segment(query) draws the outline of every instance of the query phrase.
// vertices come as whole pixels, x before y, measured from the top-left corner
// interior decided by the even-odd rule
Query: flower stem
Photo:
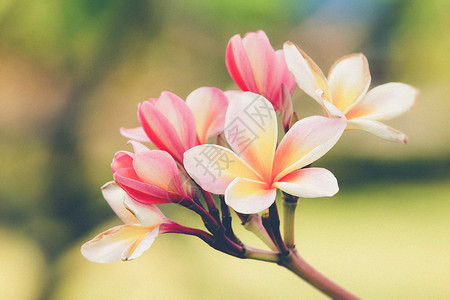
[[[276,202],[274,202],[269,208],[269,222],[270,228],[272,231],[274,241],[276,244],[281,253],[281,255],[285,255],[289,253],[289,249],[286,246],[281,236],[280,229],[280,223],[278,211],[276,204]]]
[[[298,201],[298,197],[283,193],[284,227],[284,240],[287,247],[291,249],[295,247],[295,236],[294,232],[295,224],[295,212],[297,205]]]
[[[250,215],[246,215],[248,216],[246,220],[241,223],[243,224],[244,228],[251,232],[256,236],[263,242],[272,250],[278,250],[277,247],[271,238],[267,231],[263,225],[262,220],[260,216],[256,214],[252,214]]]
[[[328,296],[333,299],[340,300],[354,300],[361,299],[347,291],[320,273],[307,263],[298,253],[294,248],[289,255],[285,256],[280,256],[280,260],[279,264],[285,267],[297,275]]]
[[[279,253],[275,251],[268,251],[254,248],[249,246],[245,246],[245,257],[247,258],[264,261],[273,262],[278,262],[279,258]]]
[[[225,234],[234,242],[238,244],[242,245],[242,242],[237,237],[234,232],[232,226],[232,219],[229,207],[227,205],[225,202],[224,197],[223,195],[219,195],[221,212],[222,216],[222,223],[224,227],[225,231]]]

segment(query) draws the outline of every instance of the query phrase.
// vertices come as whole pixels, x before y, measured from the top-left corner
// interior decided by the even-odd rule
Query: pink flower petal
[[[284,54],[288,68],[292,73],[299,87],[306,93],[317,101],[322,105],[322,100],[316,92],[318,89],[322,89],[326,98],[331,99],[330,93],[327,81],[321,70],[310,57],[294,44],[290,42],[286,42],[284,45]]]
[[[371,133],[381,138],[392,142],[403,143],[407,144],[407,136],[403,133],[384,124],[378,121],[365,119],[366,118],[356,118],[348,121],[349,129],[360,129]]]
[[[151,150],[135,154],[133,162],[133,166],[136,173],[141,180],[146,183],[157,186],[173,194],[183,197],[186,195],[182,187],[178,168],[174,160],[167,152],[159,150]]]
[[[232,180],[233,180],[237,177],[244,177],[254,179],[258,179],[258,175],[243,161],[230,150],[221,146],[213,145],[199,145],[201,146],[194,147],[185,152],[184,157],[184,165],[187,172],[204,190],[217,194],[224,194],[226,189]]]
[[[120,130],[121,135],[130,139],[142,142],[151,142],[147,135],[142,127],[131,128],[127,128],[121,127]]]
[[[331,67],[328,78],[329,85],[332,95],[332,103],[341,111],[345,113],[349,111],[352,107],[358,103],[366,93],[370,85],[371,79],[369,67],[366,57],[360,53],[358,54],[351,54],[341,58]]]
[[[280,101],[281,105],[280,109],[281,113],[283,126],[286,130],[288,129],[294,112],[293,107],[291,96],[287,87],[285,84],[282,84]]]
[[[138,225],[123,225],[114,227],[98,235],[81,247],[81,252],[84,257],[91,261],[99,263],[107,263],[119,260],[131,260],[139,256],[151,246],[158,234],[159,226],[150,227],[146,227]]]
[[[277,62],[276,65],[277,65],[276,70],[273,70],[272,73],[277,72],[278,74],[276,81],[274,75],[273,83],[274,87],[269,99],[274,106],[275,112],[282,108],[283,104],[283,85],[286,88],[285,93],[291,95],[295,88],[296,84],[295,79],[292,74],[287,67],[285,58],[283,50],[276,50],[275,53]]]
[[[230,102],[226,116],[224,133],[227,141],[236,154],[243,158],[259,175],[269,181],[271,177],[272,165],[277,139],[277,121],[275,112],[270,102],[262,96],[250,92],[246,92],[241,94],[236,95],[234,99]]]
[[[167,203],[171,202],[171,196],[168,191],[165,190],[160,187],[150,184],[142,182],[140,178],[137,175],[133,168],[129,168],[127,169],[123,168],[118,170],[114,173],[114,178],[117,183],[125,190],[128,195],[137,201],[146,204],[154,204]]]
[[[156,109],[158,109],[169,121],[176,131],[181,142],[184,147],[184,151],[194,146],[198,145],[195,124],[195,120],[193,115],[191,111],[184,101],[176,95],[172,93],[168,92],[162,92],[158,100],[155,104]]]
[[[253,75],[253,72],[245,50],[242,41],[241,37],[237,34],[231,38],[227,46],[226,53],[226,65],[229,73],[233,80],[238,86],[242,91],[256,91],[257,89]]]
[[[410,109],[414,103],[418,94],[418,90],[408,85],[401,83],[388,83],[376,87],[369,91],[365,97],[346,115],[348,119],[358,118],[362,117],[363,118],[375,120],[381,120],[390,119],[402,114]]]
[[[204,144],[209,136],[216,135],[223,131],[225,119],[225,116],[228,104],[227,96],[221,90],[211,87],[204,87],[194,90],[186,99],[186,103],[192,112],[193,113],[196,125],[197,135],[201,144]]]
[[[230,183],[225,192],[225,202],[238,213],[249,214],[259,213],[266,209],[273,204],[276,198],[276,188],[268,188],[267,184],[262,182],[238,177]]]
[[[296,122],[281,141],[275,155],[274,168],[273,173],[276,181],[295,170],[299,169],[313,162],[318,159],[330,150],[336,143],[345,129],[347,124],[346,120],[342,118],[330,118],[319,116],[312,116]]]
[[[134,154],[130,152],[126,151],[120,151],[115,153],[111,166],[113,173],[122,168],[132,168]]]
[[[295,171],[285,176],[278,181],[274,185],[281,190],[289,194],[299,197],[307,198],[324,197],[329,197],[335,195],[339,190],[336,178],[334,176],[330,171],[322,168],[308,168]]]
[[[243,45],[252,69],[257,90],[249,90],[252,92],[258,93],[272,101],[278,101],[278,99],[272,99],[273,94],[280,89],[282,74],[277,68],[277,57],[273,48],[266,34],[262,31],[258,31],[255,33],[247,33],[242,41]],[[277,108],[280,103],[276,103]]]
[[[127,144],[131,144],[133,148],[134,153],[137,154],[143,152],[150,151],[150,149],[141,143],[137,141],[133,140],[131,140],[127,142]]]
[[[156,147],[162,150],[169,152],[177,161],[182,162],[182,155],[185,149],[176,130],[166,117],[164,112],[159,111],[152,102],[146,101],[139,105],[139,119],[145,132]]]

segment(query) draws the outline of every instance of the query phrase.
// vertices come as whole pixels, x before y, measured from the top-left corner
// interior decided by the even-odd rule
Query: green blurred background
[[[331,199],[302,199],[297,212],[297,245],[306,260],[330,277],[364,299],[450,299],[450,128],[448,118],[450,111],[450,2],[443,0],[404,0],[362,1],[353,0],[285,1],[231,0],[227,1],[137,0],[1,0],[0,5],[0,145],[0,299],[212,299],[243,298],[325,299],[322,295],[279,266],[261,262],[241,260],[218,253],[193,237],[167,235],[159,237],[151,249],[136,261],[101,265],[88,262],[79,253],[79,246],[97,233],[119,222],[102,198],[98,187],[112,178],[109,165],[115,151],[128,148],[118,131],[120,126],[131,127],[138,125],[136,114],[137,103],[160,94],[164,90],[172,91],[183,98],[199,86],[215,86],[224,90],[235,87],[227,72],[224,61],[225,48],[231,35],[263,29],[277,50],[288,39],[300,45],[326,72],[335,60],[348,53],[363,52],[368,58],[372,74],[372,86],[391,81],[400,81],[419,87],[421,94],[412,110],[387,124],[409,134],[408,146],[386,142],[363,132],[347,132],[330,153],[315,164],[329,168],[339,180],[341,192]],[[322,113],[317,104],[297,90],[294,102],[300,117]],[[179,223],[201,225],[195,216],[176,207],[161,205],[164,211]],[[236,230],[248,244],[261,245],[235,222]]]

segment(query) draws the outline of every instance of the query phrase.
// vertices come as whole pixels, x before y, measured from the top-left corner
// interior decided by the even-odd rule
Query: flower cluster
[[[299,198],[330,197],[339,191],[337,180],[329,170],[310,166],[330,150],[338,141],[345,130],[362,129],[389,141],[407,143],[406,135],[379,122],[399,115],[409,109],[415,101],[417,89],[402,83],[388,83],[374,88],[368,92],[371,79],[367,60],[363,54],[351,54],[340,59],[332,66],[327,79],[309,56],[294,44],[286,41],[283,50],[274,51],[264,31],[248,33],[242,38],[238,35],[232,37],[226,49],[225,62],[231,77],[241,91],[224,91],[211,87],[202,87],[195,90],[184,100],[171,92],[163,92],[160,96],[138,104],[138,119],[142,126],[135,128],[121,128],[121,134],[130,139],[134,152],[120,151],[115,154],[111,165],[114,181],[102,187],[104,198],[124,224],[107,230],[82,246],[81,252],[89,260],[102,263],[136,258],[151,246],[159,233],[176,233],[197,236],[216,250],[241,258],[249,258],[275,262],[289,269],[329,295],[350,298],[354,296],[306,268],[295,247],[293,228],[295,207]],[[178,204],[198,214],[205,225],[204,229],[185,227],[165,217],[156,205],[164,203]],[[324,116],[312,116],[299,120],[293,109],[292,98],[295,84],[323,107]],[[246,227],[264,241],[271,250],[256,249],[242,243],[232,230],[231,208]],[[284,231],[282,236],[279,228],[280,222],[277,206],[277,190],[281,191],[284,210]],[[278,118],[284,131],[279,139]],[[142,143],[152,144],[150,148]]]

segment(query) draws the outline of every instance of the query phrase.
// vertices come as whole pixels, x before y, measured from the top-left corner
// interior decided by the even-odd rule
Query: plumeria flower
[[[389,83],[378,86],[367,92],[370,85],[371,79],[367,58],[362,54],[351,54],[340,58],[331,68],[327,79],[320,69],[309,56],[294,44],[287,42],[284,46],[285,57],[289,69],[293,74],[300,88],[322,105],[327,115],[345,115],[348,121],[348,129],[361,129],[372,133],[381,138],[394,142],[407,143],[406,135],[378,121],[393,118],[409,110],[414,103],[418,93],[417,89],[402,83]]]
[[[346,126],[346,120],[342,118],[330,118],[319,116],[308,117],[295,123],[284,137],[277,148],[277,122],[275,112],[270,102],[262,96],[249,92],[237,94],[230,104],[226,114],[224,134],[226,139],[232,150],[216,145],[201,145],[184,152],[184,165],[188,173],[203,189],[216,194],[224,194],[226,203],[238,212],[246,214],[258,213],[266,209],[275,201],[277,188],[290,194],[301,197],[316,197],[331,196],[338,192],[337,181],[330,171],[322,168],[302,168],[310,164],[318,159],[331,149],[341,136]]]
[[[135,140],[143,142],[152,142],[156,147],[169,153],[181,164],[184,151],[194,146],[206,143],[208,137],[216,135],[223,131],[224,120],[228,102],[227,98],[221,90],[211,87],[202,87],[195,90],[186,98],[186,102],[176,95],[169,92],[162,92],[159,98],[153,98],[140,104],[138,108],[138,118],[142,127],[133,128],[129,129],[121,128],[122,135]]]
[[[126,192],[113,182],[109,182],[102,187],[103,196],[119,218],[123,221],[123,225],[116,226],[103,232],[84,244],[81,248],[81,252],[88,260],[99,263],[107,263],[119,260],[131,260],[138,257],[151,246],[159,233],[164,233],[164,228],[160,225],[165,224],[169,227],[172,222],[164,216],[160,210],[154,205],[144,205],[135,201],[126,194]]]
[[[154,204],[187,201],[192,201],[183,187],[182,175],[175,161],[169,153],[161,150],[151,150],[142,144],[136,141],[130,141],[134,149],[134,153],[126,151],[120,151],[115,154],[111,167],[115,181],[134,199],[139,202],[146,204]]]
[[[295,88],[295,81],[288,69],[284,57],[283,50],[274,50],[266,34],[262,31],[248,33],[242,38],[238,34],[232,37],[229,42],[226,51],[226,65],[229,73],[234,81],[242,91],[250,91],[262,95],[270,101],[277,112],[280,108],[284,112],[283,108],[288,104],[281,102],[291,102],[290,96]],[[285,90],[283,95],[283,88]]]

